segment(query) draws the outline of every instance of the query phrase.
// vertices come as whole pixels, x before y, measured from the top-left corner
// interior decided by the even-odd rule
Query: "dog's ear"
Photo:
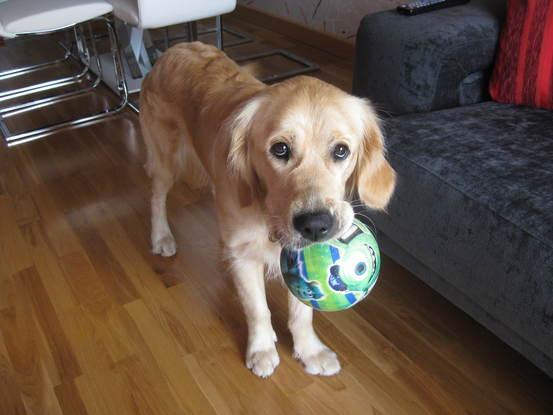
[[[245,207],[250,205],[259,197],[260,191],[259,181],[254,170],[249,149],[249,143],[253,122],[262,102],[261,96],[254,96],[233,114],[228,125],[228,131],[230,135],[230,139],[227,157],[227,163],[232,180],[235,181],[241,207]]]
[[[350,179],[350,190],[353,194],[356,191],[363,203],[369,207],[375,209],[385,209],[394,191],[396,180],[396,174],[386,159],[385,155],[384,138],[380,127],[378,118],[370,105],[367,101],[356,98],[361,109],[364,133],[358,154],[355,168]]]

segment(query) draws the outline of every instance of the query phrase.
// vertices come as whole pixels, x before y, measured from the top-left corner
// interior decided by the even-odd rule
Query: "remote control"
[[[423,13],[438,9],[450,7],[465,4],[471,0],[421,0],[411,3],[407,4],[403,4],[397,7],[397,11],[402,14],[409,15],[414,15]]]

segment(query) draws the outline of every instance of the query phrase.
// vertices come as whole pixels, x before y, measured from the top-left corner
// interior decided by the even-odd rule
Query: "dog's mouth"
[[[349,202],[345,201],[341,201],[326,208],[321,209],[297,211],[286,219],[282,216],[276,215],[271,216],[269,239],[272,242],[280,244],[285,249],[299,250],[317,243],[324,243],[329,240],[339,237],[350,228],[353,221],[353,210]],[[310,232],[304,228],[316,227],[316,232]]]
[[[300,238],[294,245],[294,249],[302,249],[307,248],[307,247],[317,243],[323,243],[327,240],[332,238],[323,239],[325,240],[312,241],[304,238]]]
[[[315,242],[304,238],[294,232],[291,233],[285,232],[279,229],[273,229],[269,235],[269,240],[272,242],[277,243],[283,248],[290,250],[299,250],[307,247],[317,242]]]

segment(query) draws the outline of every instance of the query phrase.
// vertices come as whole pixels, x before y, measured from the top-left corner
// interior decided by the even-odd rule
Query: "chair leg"
[[[119,92],[120,100],[116,106],[88,116],[46,126],[46,127],[17,134],[11,134],[7,126],[4,121],[4,117],[0,115],[0,129],[4,136],[9,147],[32,141],[46,136],[63,129],[71,127],[78,127],[92,124],[117,113],[124,109],[128,101],[128,94],[118,43],[117,34],[111,21],[104,17],[100,17],[94,20],[102,21],[106,24],[110,41],[111,52],[114,63],[117,85],[117,91]],[[95,38],[92,38],[93,43]]]
[[[117,33],[116,32],[113,24],[108,18],[103,18],[107,26],[110,37],[110,46],[115,69],[117,83],[118,85],[117,87],[120,93],[121,98],[120,106],[119,110],[124,108],[128,101],[128,92],[125,77],[124,69],[118,45]]]
[[[142,42],[142,46],[143,46],[141,59],[145,67],[144,76],[152,69],[154,65],[158,58],[158,53],[153,43],[149,30],[144,30],[143,35]]]
[[[216,47],[221,50],[224,50],[224,39],[223,20],[221,15],[217,16],[216,17]]]
[[[222,16],[215,16],[221,18],[220,22],[216,20],[216,23],[215,27],[209,28],[202,30],[198,30],[197,33],[198,38],[204,35],[212,34],[214,33],[216,37],[216,46],[219,47],[219,42],[223,48],[227,48],[253,42],[254,40],[252,37],[244,33],[239,32],[223,25]],[[170,46],[171,42],[180,40],[191,41],[188,29],[188,23],[186,23],[186,33],[174,36],[170,36],[167,27],[165,30],[164,39],[155,41],[161,49],[166,50],[168,46]],[[224,34],[227,33],[231,35],[233,39],[228,41],[224,42]]]
[[[170,45],[169,33],[169,29],[170,28],[166,27],[164,29],[164,50],[165,50],[169,49]]]
[[[78,48],[78,53],[85,62],[85,66],[83,68],[78,74],[56,79],[11,90],[0,92],[0,102],[40,92],[42,92],[80,82],[83,78],[89,74],[90,68],[89,56],[85,56],[82,50],[82,41],[79,37],[83,37],[82,31],[75,26],[74,28],[74,32]]]
[[[236,56],[232,58],[238,64],[249,61],[266,58],[272,56],[281,56],[302,66],[296,69],[293,69],[279,73],[275,73],[259,79],[261,81],[266,83],[279,81],[290,77],[313,72],[319,70],[318,66],[303,58],[287,51],[282,49],[271,49],[271,50],[255,53],[250,55]]]
[[[16,115],[28,111],[36,109],[63,101],[76,96],[81,95],[95,89],[100,84],[101,80],[100,76],[96,76],[94,82],[89,86],[65,93],[52,96],[12,106],[0,109],[0,115],[7,117]]]
[[[197,41],[198,39],[198,33],[197,26],[197,22],[193,21],[194,22],[189,22],[187,23],[188,33],[188,38],[189,42]]]
[[[2,71],[0,73],[0,80],[3,80],[22,75],[26,74],[42,69],[52,66],[58,65],[67,61],[71,56],[71,52],[66,48],[60,44],[59,45],[64,51],[63,57],[55,59],[50,61],[18,68]]]
[[[0,109],[0,113],[7,117],[13,116],[28,111],[44,107],[48,105],[55,104],[73,97],[89,92],[94,89],[100,84],[102,77],[102,65],[97,50],[95,37],[90,22],[87,25],[89,35],[91,42],[92,55],[95,59],[95,62],[98,72],[93,83],[89,86],[65,93],[47,97]],[[87,66],[90,66],[90,53],[82,27],[79,27],[75,32],[76,43],[78,49],[78,53],[85,62]]]
[[[148,31],[141,28],[131,27],[130,29],[129,42],[127,49],[126,47],[125,55],[128,64],[134,78],[141,78],[152,69],[152,65],[154,60],[154,57],[152,53],[151,42]]]

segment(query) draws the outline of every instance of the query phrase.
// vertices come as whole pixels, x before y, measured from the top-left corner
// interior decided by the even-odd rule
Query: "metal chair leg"
[[[61,42],[57,42],[57,44],[64,52],[63,57],[59,58],[49,61],[17,68],[1,71],[0,72],[0,80],[4,80],[33,72],[42,69],[52,66],[58,65],[65,62],[71,58],[72,54],[70,50]],[[68,33],[66,30],[66,35]]]
[[[165,28],[164,29],[164,50],[165,50],[169,49],[170,45],[169,32],[169,28],[167,27]]]
[[[234,56],[233,60],[239,64],[248,61],[266,58],[272,56],[281,56],[302,66],[296,69],[293,69],[279,73],[272,74],[259,79],[260,81],[268,83],[271,82],[276,82],[290,77],[313,72],[319,70],[318,66],[307,60],[283,49],[274,49],[266,51],[242,56]]]
[[[120,97],[120,101],[117,106],[105,110],[92,115],[63,122],[49,125],[45,127],[12,135],[4,121],[4,115],[0,115],[0,130],[4,136],[9,147],[25,143],[44,137],[60,130],[72,127],[78,127],[91,124],[102,120],[107,117],[115,114],[124,109],[128,102],[128,94],[118,43],[117,34],[111,21],[103,16],[94,20],[102,21],[106,24],[110,41],[111,52],[114,63],[114,69],[116,73],[117,87]]]
[[[87,26],[92,47],[92,55],[95,59],[95,62],[98,72],[93,83],[89,86],[65,93],[47,97],[40,99],[4,108],[0,108],[0,114],[4,114],[4,117],[10,117],[31,110],[40,108],[63,101],[76,96],[89,92],[94,89],[100,84],[102,76],[102,65],[97,51],[96,42],[90,23]],[[78,52],[82,59],[90,66],[90,54],[84,33],[81,27],[75,32],[78,46]]]
[[[221,50],[225,49],[224,48],[224,38],[223,25],[222,16],[218,15],[220,16],[216,16],[216,47]]]
[[[13,69],[2,71],[0,73],[0,80],[3,80],[22,75],[30,73],[34,71],[61,64],[67,61],[71,56],[71,52],[66,48],[62,45],[58,43],[60,47],[64,50],[64,56],[60,58],[46,62],[41,63]]]
[[[73,84],[81,81],[84,77],[88,75],[90,68],[89,57],[85,57],[82,53],[81,48],[82,41],[78,37],[84,37],[84,35],[78,36],[81,31],[76,25],[74,28],[74,33],[78,49],[79,57],[87,63],[78,74],[60,78],[37,84],[30,85],[16,89],[0,92],[0,102],[16,98],[27,95],[45,91]],[[66,49],[69,54],[69,57],[73,57],[70,50]],[[46,65],[42,68],[49,66],[51,65]]]
[[[224,26],[221,15],[220,27],[218,22],[216,20],[216,26],[202,30],[197,31],[198,38],[204,35],[208,35],[214,33],[218,36],[218,30],[222,31],[220,36],[222,48],[228,48],[253,42],[254,40],[252,37],[246,34]],[[160,49],[165,50],[170,46],[171,42],[180,40],[191,41],[188,29],[188,23],[186,23],[186,33],[174,36],[170,36],[166,27],[164,37],[162,40],[153,41]],[[232,36],[233,40],[224,41],[223,35],[226,33]]]
[[[189,22],[187,23],[188,33],[188,38],[190,42],[199,40],[198,39],[198,33],[197,26],[197,22],[193,21],[194,22]]]

